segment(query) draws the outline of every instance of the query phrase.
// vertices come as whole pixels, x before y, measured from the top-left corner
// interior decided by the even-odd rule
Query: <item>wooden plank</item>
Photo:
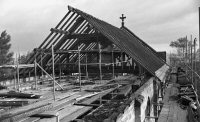
[[[117,94],[119,95],[123,95],[126,96],[131,92],[132,88],[132,86],[131,85],[128,85],[124,86],[118,89],[121,91]]]
[[[24,120],[23,120],[17,122],[35,122],[41,119],[37,117],[31,117],[29,118],[28,118]]]
[[[166,90],[165,95],[163,101],[164,104],[159,117],[158,120],[158,122],[187,122],[187,111],[180,108],[180,107],[176,100],[170,99],[171,96],[174,96],[178,94],[178,90],[175,85],[174,83],[176,78],[174,76],[176,75],[172,75],[172,84],[169,84]]]
[[[59,115],[58,112],[54,111],[46,111],[42,113],[35,114],[34,117],[46,118],[50,118],[55,117]]]
[[[76,101],[79,101],[88,97],[91,97],[100,93],[88,93],[86,94],[81,96],[77,98],[76,97]]]
[[[51,28],[50,31],[62,34],[69,34],[69,32],[64,30],[53,28]]]
[[[74,103],[74,105],[81,106],[91,106],[94,107],[92,106],[98,107],[101,105],[99,104],[88,104],[78,103]]]
[[[89,34],[71,34],[66,38],[69,39],[73,39],[78,38],[82,40],[87,40],[94,37],[95,38],[98,36],[103,36],[100,34],[96,33],[93,33]]]
[[[44,114],[50,111],[58,111],[62,108],[60,107],[65,107],[67,104],[67,107],[69,103],[70,105],[73,100],[75,103],[75,98],[79,97],[81,95],[76,94],[72,94],[72,96],[69,96],[71,97],[65,99],[61,99],[61,101],[56,101],[54,104],[52,108],[47,111],[40,113],[39,112],[39,116],[40,114]],[[39,117],[36,117],[34,115],[34,117],[37,121]]]
[[[18,92],[9,92],[5,93],[0,93],[0,97],[13,97],[17,98],[15,97],[20,98],[27,98],[32,99],[30,98],[37,99],[41,97],[42,96],[38,95],[30,94]]]
[[[14,100],[16,101],[0,101],[0,106],[5,106],[3,107],[10,106],[22,106],[28,104],[28,101],[22,100],[23,101],[18,101]]]
[[[62,119],[66,116],[69,115],[74,112],[78,110],[83,108],[85,106],[79,106],[71,105],[67,105],[69,106],[65,106],[65,108],[57,112],[59,112],[59,118]]]
[[[39,122],[58,122],[57,119],[57,117],[53,117],[51,118],[44,118],[39,120]]]
[[[89,99],[85,100],[82,102],[80,103],[89,104],[97,100],[101,97],[115,90],[117,88],[112,88],[107,90],[106,90],[96,95]]]
[[[14,117],[17,119],[15,120],[22,118],[24,118],[31,115],[35,114],[39,112],[43,112],[44,110],[48,110],[52,108],[53,108],[53,104],[51,104],[55,102],[53,102],[53,98],[50,98],[43,100],[29,105],[14,109],[11,110],[13,111],[4,112],[6,113],[1,114],[0,118],[4,118],[4,116],[8,117],[6,116]],[[67,97],[72,95],[68,93],[63,93],[65,94],[60,95],[61,97],[60,99],[64,97]],[[55,105],[58,103],[54,104]],[[58,98],[57,100],[59,100]]]
[[[59,121],[61,122],[66,122],[74,120],[78,117],[82,115],[86,112],[92,109],[92,107],[82,107],[84,108],[77,110],[79,111],[76,111],[69,115],[64,117],[64,118]]]

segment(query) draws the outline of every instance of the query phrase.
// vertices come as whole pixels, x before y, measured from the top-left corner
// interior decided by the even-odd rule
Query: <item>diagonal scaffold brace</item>
[[[52,76],[47,73],[36,61],[36,64],[47,76],[53,80],[54,80]],[[55,81],[56,84],[63,90],[64,90],[61,85],[57,82]]]

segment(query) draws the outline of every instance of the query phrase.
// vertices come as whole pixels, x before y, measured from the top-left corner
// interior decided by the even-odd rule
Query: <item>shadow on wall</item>
[[[140,100],[139,102],[136,98],[135,101],[134,107],[135,113],[135,122],[141,122],[141,105]]]

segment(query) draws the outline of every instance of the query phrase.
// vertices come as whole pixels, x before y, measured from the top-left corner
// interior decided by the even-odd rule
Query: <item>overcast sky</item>
[[[119,17],[123,13],[127,17],[125,21],[125,26],[129,28],[133,32],[155,49],[158,51],[165,51],[170,52],[171,48],[169,46],[170,42],[177,39],[181,37],[193,35],[193,37],[198,37],[198,8],[200,5],[200,0],[0,0],[0,31],[6,30],[11,36],[12,40],[12,51],[17,52],[15,51],[24,52],[30,51],[34,48],[39,46],[45,38],[50,32],[50,28],[55,27],[61,19],[68,11],[67,7],[68,5],[72,6],[114,25],[120,28],[121,24]]]

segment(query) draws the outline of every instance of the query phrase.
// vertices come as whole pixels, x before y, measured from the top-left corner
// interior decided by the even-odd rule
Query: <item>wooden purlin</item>
[[[84,55],[86,54],[81,54],[81,60],[84,60],[82,57],[86,56]],[[85,45],[85,49],[82,50],[84,50],[88,47],[89,43],[86,47]],[[75,58],[76,58],[76,57],[75,56]],[[76,62],[76,61],[75,60],[75,62]]]
[[[73,33],[67,29],[72,29],[70,27],[70,25],[72,25],[74,22],[78,17],[78,15],[74,15],[74,12],[72,15],[76,16],[70,21],[70,23],[69,22],[67,26],[64,30],[64,31],[68,30],[69,33]],[[67,35],[63,35],[63,37],[61,38],[62,34],[61,34],[51,43],[54,45],[58,45],[55,43],[57,43],[63,38]],[[43,48],[47,48],[49,47],[45,47]],[[71,20],[71,17],[70,18]],[[66,22],[67,24],[67,21]],[[63,25],[63,27],[64,27],[64,26]],[[62,28],[61,27],[61,29],[62,29]],[[59,39],[60,39],[60,40],[59,41]]]
[[[73,39],[66,41],[65,45],[60,49],[69,49],[71,44],[69,43],[72,43],[76,40],[76,39]],[[86,27],[87,26],[87,22],[84,21],[83,23],[76,32],[78,33],[82,33],[83,31],[81,29]],[[61,56],[61,60],[63,60],[62,56],[63,58],[64,56],[65,55]],[[73,41],[71,40],[73,40],[75,40]]]
[[[85,47],[85,49],[82,50],[86,50],[86,49],[89,45],[88,43]],[[77,46],[78,42],[76,45],[73,45],[75,46],[70,48],[72,49]],[[85,56],[83,55],[82,54],[81,59],[81,60],[85,60],[83,59],[82,58],[83,57]],[[89,31],[89,33],[90,33],[90,32]],[[93,32],[92,31],[92,33],[93,33]]]
[[[76,39],[70,39],[72,40],[67,39],[69,40],[66,40],[65,44],[59,49],[64,49],[69,48],[67,46],[70,42],[71,41]],[[83,22],[83,23],[79,29],[78,29],[76,33],[80,33],[81,31],[79,30],[87,25],[87,22]]]
[[[95,17],[90,16],[88,14],[84,13],[84,14],[81,14],[81,16],[83,16],[88,22],[91,23],[92,25],[95,25],[100,28],[104,31],[105,31],[104,28],[101,27],[101,25],[99,24],[99,22],[95,23],[89,19],[92,19],[95,18],[96,19]],[[109,34],[109,33],[108,34],[103,32],[104,35],[106,35],[107,37],[111,37],[112,39],[115,39],[115,37],[112,36],[112,34]],[[74,10],[73,12],[77,12],[79,14],[80,12],[77,12],[77,11],[79,11],[79,10],[71,9],[71,10]],[[121,45],[118,43],[115,42],[116,45],[118,45],[120,47],[121,46],[122,47],[123,45]],[[112,28],[109,28],[108,31],[110,32],[112,30]],[[123,49],[127,49],[125,47]],[[113,26],[115,29],[116,27]],[[100,19],[99,21],[101,21]],[[110,25],[109,23],[108,25]],[[106,26],[106,25],[103,25]],[[112,25],[111,26],[112,26]],[[109,27],[109,26],[108,26]],[[117,28],[118,29],[118,28]],[[153,73],[153,72],[152,73]]]
[[[57,29],[66,18],[72,12],[68,11],[68,12],[57,25],[55,28]],[[39,46],[39,48],[43,48],[44,44],[47,42],[48,39],[52,36],[53,32],[52,32],[47,36],[47,38],[45,38],[45,40],[43,41],[42,44]],[[28,60],[28,62],[33,62],[34,59],[33,58],[30,58],[30,60]],[[34,56],[33,56],[34,57]],[[37,56],[36,57],[37,57]],[[32,60],[31,60],[32,59]],[[30,60],[31,60],[31,61]]]
[[[75,33],[74,32],[79,25],[80,27],[80,24],[84,21],[83,18],[79,18],[81,17],[77,18],[76,22],[74,23],[68,31],[71,33]],[[65,41],[67,39],[68,35],[64,35],[58,42],[57,44],[56,42],[54,49],[56,50],[60,48]],[[46,57],[43,61],[44,62],[50,62],[51,61],[51,57],[47,56]]]
[[[80,60],[84,60],[85,54],[81,54],[80,56]],[[77,63],[76,59],[74,62]],[[87,46],[84,47],[87,48]],[[83,50],[85,50],[84,48]],[[89,45],[89,44],[88,43],[88,45]]]
[[[138,50],[146,50],[142,52],[144,52],[147,50],[145,46],[143,48],[139,49],[137,46],[134,53],[130,44],[135,45],[137,45],[130,41],[133,39],[137,41],[136,37],[133,38],[129,33],[123,31],[118,28],[111,25],[103,21],[89,15],[77,9],[70,7],[67,16],[62,22],[61,21],[59,26],[61,26],[61,22],[64,25],[60,28],[56,28],[59,30],[64,32],[65,31],[69,32],[69,34],[68,35],[64,33],[58,33],[56,32],[51,35],[43,45],[42,47],[48,49],[51,44],[55,44],[55,51],[59,49],[75,49],[78,43],[82,44],[83,43],[78,41],[80,40],[74,39],[72,39],[77,37],[70,37],[70,35],[77,32],[77,34],[85,33],[87,34],[90,32],[86,32],[87,29],[91,31],[91,30],[95,29],[95,31],[99,31],[102,34],[119,48],[124,51],[136,61],[140,64],[146,69],[153,74],[155,73],[154,70],[158,67],[160,66],[159,62],[156,57],[148,52],[145,52],[149,54],[142,55],[136,52],[141,52]],[[58,56],[59,57],[60,57],[60,62],[65,62],[66,60],[66,55],[63,55],[59,56],[56,53],[55,58],[55,62],[56,64],[59,60]],[[51,57],[47,55],[43,57],[43,62],[41,63],[46,64],[51,62]],[[74,54],[69,57],[71,61],[76,59],[77,56],[78,55]],[[86,50],[90,45],[89,43],[84,46],[83,50]],[[39,56],[38,55],[40,54],[37,54],[37,62],[40,63],[41,61]],[[84,59],[84,54],[82,54],[80,59]],[[86,27],[91,24],[93,28]],[[153,64],[155,65],[153,66],[149,65],[148,63]],[[67,18],[66,22],[64,20]],[[124,41],[120,40],[125,40],[125,43]],[[150,61],[148,59],[149,57]],[[146,59],[148,60],[143,60]]]
[[[53,32],[51,32],[48,36],[39,47],[39,48],[43,48],[49,46],[49,44],[56,36],[58,34],[56,34],[52,37]],[[32,57],[36,57],[36,61],[39,62],[40,62],[39,56],[40,55],[36,53],[32,54],[35,55],[30,57],[32,58],[29,59],[27,63],[30,63],[34,61],[34,58]],[[68,12],[62,19],[55,28],[57,29],[64,21],[70,14],[71,13],[69,10]],[[72,14],[66,21],[62,26],[62,27],[58,29],[62,29],[70,20],[72,16],[73,18],[73,15],[76,13],[72,13]],[[48,40],[50,39],[49,43],[45,44],[47,45],[44,45],[47,41]],[[21,71],[27,73],[27,70],[23,70],[25,71]],[[68,28],[65,28],[66,31]],[[51,40],[50,38],[51,36]]]
[[[63,60],[65,57],[64,56],[59,60]],[[74,49],[74,48],[73,47],[73,49]]]
[[[50,48],[50,47],[52,44],[55,44],[56,41],[58,40],[59,38],[61,38],[61,36],[63,36],[63,34],[56,33],[54,32],[54,35],[48,42],[44,47],[41,48]],[[67,23],[70,22],[70,19],[72,22],[73,20],[71,20],[73,16],[76,14],[72,13],[72,15],[70,15],[70,17],[65,22],[61,28],[58,29],[65,31],[68,29],[67,27],[63,30],[63,28]],[[78,15],[77,16],[75,16],[75,18],[78,17]],[[57,38],[56,37],[57,37]],[[56,39],[55,38],[56,38]],[[54,41],[53,40],[54,40]]]
[[[84,60],[82,59],[83,55],[81,55],[81,60]],[[73,60],[72,57],[71,58],[71,60]],[[72,55],[71,56],[75,56],[73,55]],[[73,61],[69,61],[71,62]]]
[[[79,16],[74,14],[76,13],[72,13],[70,16],[65,22],[62,26],[62,27],[58,29],[62,30],[64,28],[64,32],[65,31],[69,28],[69,24],[65,29],[64,26],[68,23],[71,24],[72,24],[74,20]],[[57,42],[57,39],[58,41],[63,34],[59,34],[59,36],[57,33],[48,41],[50,42],[46,43],[48,44],[43,47],[41,47],[45,49],[48,48],[50,49],[51,43],[54,44]],[[56,39],[54,38],[58,35],[58,37]]]
[[[71,50],[70,49],[74,49],[77,45],[78,44],[78,41],[75,41],[72,46],[69,46],[67,49]],[[65,57],[64,56],[63,57],[61,57],[61,60],[64,60]],[[88,31],[86,30],[84,33],[88,33],[88,31],[90,31],[89,28]],[[81,33],[83,33],[82,31]],[[73,46],[73,47],[72,47]]]
[[[77,28],[76,32],[80,33],[79,31],[81,30],[85,30],[83,29],[85,28],[89,25],[88,24],[85,20],[82,25]],[[64,44],[68,45],[70,44],[66,43]],[[66,47],[69,48],[70,48],[70,46]],[[65,48],[65,46],[62,47]],[[64,57],[64,56],[65,55],[61,56]],[[82,33],[84,32],[81,32],[81,34]],[[85,31],[84,33],[86,33]],[[70,39],[70,41],[71,41],[71,40]],[[75,40],[75,42],[76,42],[76,41]],[[74,42],[73,41],[73,43],[74,43]],[[71,43],[71,45],[72,45],[72,44]]]
[[[69,10],[68,12],[62,19],[55,28],[57,29],[61,24],[67,17],[71,12]],[[49,35],[42,43],[39,47],[39,48],[43,48],[42,47],[53,33],[52,31]]]
[[[92,49],[93,48],[95,44],[91,44],[91,47],[87,46],[89,47],[88,50]],[[67,59],[65,58],[63,61],[65,61]]]
[[[72,50],[78,46],[79,42],[79,41],[74,42],[76,43],[72,43],[74,44],[70,47],[69,46],[69,50]],[[89,27],[88,29],[85,30],[84,33],[89,33],[90,31]]]
[[[99,35],[100,36],[99,34],[95,33],[85,33],[87,34],[83,33],[85,34],[70,34],[67,39],[76,39],[77,38],[81,40],[87,40],[93,37],[95,37]],[[90,30],[89,27],[88,30]]]
[[[50,31],[52,31],[56,33],[65,34],[69,34],[69,32],[68,31],[64,31],[59,29],[53,28],[51,28]]]
[[[65,41],[69,35],[66,35],[62,38],[61,38],[55,46],[55,50],[59,49]],[[77,22],[73,24],[73,25],[69,30],[70,33],[73,33],[75,29],[78,25],[82,23],[82,20],[78,20],[80,21],[75,21]],[[79,19],[79,18],[78,17],[78,19]]]

